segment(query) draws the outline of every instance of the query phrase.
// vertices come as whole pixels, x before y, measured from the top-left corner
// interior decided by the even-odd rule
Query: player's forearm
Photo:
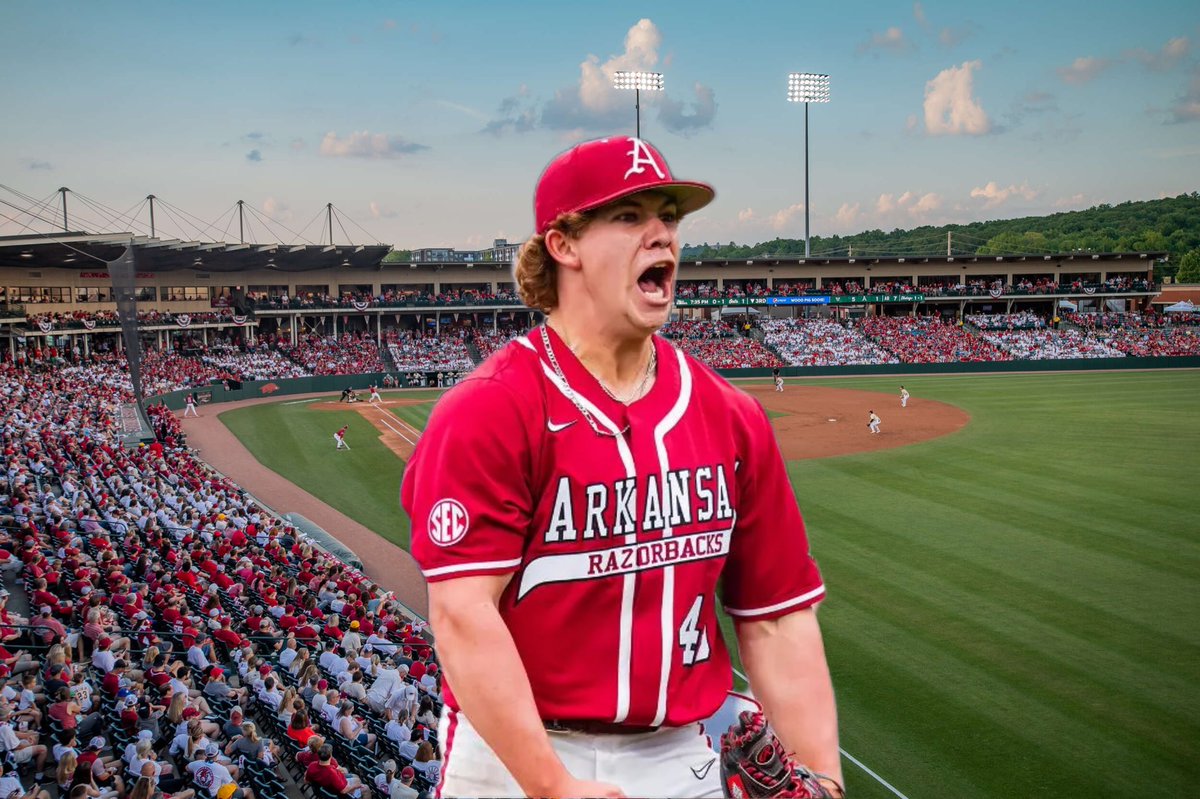
[[[460,606],[450,609],[431,606],[431,623],[437,635],[437,647],[458,705],[480,735],[489,745],[528,796],[555,796],[555,787],[569,778],[569,774],[552,747],[537,710],[529,680],[511,635],[495,607],[488,602],[471,606]]]
[[[737,630],[740,653],[756,698],[762,703],[767,717],[787,750],[810,769],[829,776],[843,784],[838,738],[836,706],[821,636],[814,609],[807,609],[774,620],[738,623]]]

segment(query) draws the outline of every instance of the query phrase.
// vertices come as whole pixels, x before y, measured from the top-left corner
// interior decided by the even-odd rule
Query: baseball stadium
[[[118,790],[126,769],[154,760],[162,787],[176,797],[204,790],[197,762],[218,774],[218,799],[355,796],[434,795],[441,767],[442,676],[423,574],[410,553],[410,522],[398,501],[406,468],[440,399],[513,341],[530,340],[543,319],[517,296],[509,241],[481,251],[414,251],[406,261],[388,260],[391,247],[333,243],[300,245],[190,241],[125,232],[29,234],[0,238],[0,311],[6,471],[0,614],[0,673],[13,704],[0,715],[0,740],[17,772],[48,783],[61,752],[93,765],[99,790]],[[1199,515],[1187,483],[1200,469],[1200,316],[1154,277],[1165,252],[683,259],[663,338],[735,384],[766,410],[828,592],[819,616],[834,687],[847,796],[882,798],[1092,796],[1123,789],[1186,797],[1200,777]],[[339,788],[309,777],[327,763],[314,742],[330,743],[343,775]],[[720,615],[739,691],[749,694],[729,616]],[[20,690],[33,673],[45,680],[45,713]]]

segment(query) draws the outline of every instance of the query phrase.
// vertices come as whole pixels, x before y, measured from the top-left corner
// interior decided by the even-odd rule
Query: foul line
[[[307,399],[303,400],[291,401],[280,403],[286,405],[302,404],[314,402],[324,399],[321,396],[316,398]]]
[[[403,430],[399,429],[391,424],[386,417],[392,414],[382,409],[378,409],[381,415],[380,421],[391,430],[402,438],[407,442],[415,447],[417,442],[409,437]],[[396,421],[400,421],[398,417]]]
[[[844,749],[839,746],[839,752],[886,788],[901,799],[909,799],[905,795],[860,761]],[[749,686],[749,681],[745,674],[736,669],[732,670]]]
[[[376,409],[396,422],[402,427],[406,428],[417,437],[419,438],[421,434],[421,430],[417,429],[413,424],[407,422],[402,418],[390,412],[385,410],[380,406],[376,406]]]

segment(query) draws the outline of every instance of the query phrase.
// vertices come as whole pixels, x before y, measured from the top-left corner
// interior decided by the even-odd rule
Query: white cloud
[[[261,203],[261,209],[264,214],[272,219],[284,222],[291,220],[294,217],[289,205],[273,196],[269,196]]]
[[[753,208],[745,208],[747,209],[740,210],[737,215],[737,219],[739,223],[747,223],[753,221],[756,217]]]
[[[1086,205],[1087,201],[1084,193],[1077,193],[1067,197],[1060,198],[1053,203],[1054,207],[1059,208],[1078,208]]]
[[[836,214],[836,218],[838,222],[844,225],[851,225],[858,219],[860,210],[860,203],[851,204],[847,203],[843,203],[838,210]]]
[[[658,119],[669,131],[686,136],[697,130],[710,126],[715,116],[717,106],[713,89],[696,81],[693,87],[694,101],[687,103],[675,100],[666,95],[662,98]]]
[[[918,1],[913,3],[913,13],[915,21],[923,28],[928,30],[929,26],[922,3]]]
[[[424,150],[429,149],[427,146],[408,141],[401,137],[382,133],[373,134],[368,131],[353,132],[340,139],[336,133],[331,131],[324,136],[320,146],[320,153],[326,156],[377,159],[397,158]]]
[[[542,114],[543,123],[550,128],[568,130],[577,128],[608,129],[619,122],[627,121],[630,103],[626,92],[620,92],[612,87],[613,74],[618,71],[648,71],[655,67],[659,59],[658,51],[662,38],[660,31],[650,19],[642,18],[625,35],[623,52],[602,62],[598,56],[590,55],[580,64],[580,78],[577,84],[558,90],[553,99],[548,102]],[[643,96],[643,111],[648,99],[654,102],[652,92]]]
[[[939,33],[938,39],[941,45],[947,48],[951,48],[960,43],[972,34],[970,27],[961,27],[957,28],[943,27]]]
[[[859,44],[856,49],[860,54],[871,51],[883,51],[895,53],[903,53],[909,50],[912,46],[911,42],[906,38],[901,28],[895,26],[891,26],[881,33],[872,34],[868,40]]]
[[[390,218],[394,218],[398,216],[398,212],[385,207],[377,201],[373,200],[369,202],[369,212],[373,219]]]
[[[1060,78],[1066,83],[1074,85],[1081,85],[1089,82],[1095,78],[1112,64],[1111,59],[1089,56],[1076,58],[1070,66],[1057,68]]]
[[[994,181],[990,181],[985,186],[972,188],[970,195],[973,199],[984,199],[983,209],[987,209],[999,207],[1014,197],[1020,197],[1026,200],[1033,200],[1039,195],[1039,191],[1029,186],[1025,181],[1019,186],[1012,184],[1006,187],[1001,187]]]
[[[926,84],[924,106],[925,129],[929,135],[979,135],[988,133],[991,129],[991,121],[977,100],[972,96],[974,71],[983,67],[980,60],[964,62],[961,66],[947,68]]]
[[[884,218],[895,217],[901,212],[911,218],[920,220],[942,207],[943,201],[940,195],[930,192],[922,195],[912,191],[905,191],[897,197],[894,193],[884,193],[879,195],[875,205],[876,216]],[[857,203],[853,208],[857,213],[858,208]],[[841,211],[839,211],[839,221],[841,217]]]
[[[306,148],[306,141],[302,138],[298,137],[291,140],[290,144],[291,150],[302,150]]]
[[[559,89],[540,107],[511,102],[511,98],[502,103],[499,116],[488,123],[485,133],[508,129],[529,130],[536,126],[567,132],[567,138],[578,139],[591,132],[606,132],[631,127],[633,111],[632,93],[612,88],[613,76],[616,71],[652,71],[659,65],[662,34],[650,19],[641,19],[627,31],[622,52],[602,60],[599,56],[589,55],[580,65],[580,76],[577,83]],[[697,83],[691,87],[691,100],[676,99],[669,89],[665,92],[644,92],[641,96],[641,112],[644,120],[649,109],[658,108],[658,120],[671,132],[685,134],[710,125],[717,109],[712,87]]]
[[[1187,91],[1178,98],[1171,109],[1172,116],[1170,121],[1178,123],[1200,120],[1200,68],[1196,68],[1192,73]]]
[[[916,218],[923,218],[931,212],[938,210],[942,204],[942,198],[935,193],[926,193],[919,198],[907,209],[910,215]]]
[[[804,203],[797,203],[780,210],[770,216],[768,221],[771,227],[776,231],[780,231],[788,227],[791,223],[794,217],[802,214],[804,210]]]
[[[1158,52],[1150,52],[1141,47],[1127,52],[1129,56],[1135,59],[1151,70],[1158,71],[1165,71],[1175,66],[1189,53],[1190,43],[1186,35],[1170,39]]]

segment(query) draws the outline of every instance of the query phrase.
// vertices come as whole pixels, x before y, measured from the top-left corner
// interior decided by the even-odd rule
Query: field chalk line
[[[890,791],[896,796],[902,799],[909,799],[905,795],[852,755],[843,748],[839,747],[839,752],[849,760]],[[749,681],[745,674],[736,669],[732,670],[745,682],[749,685]]]
[[[381,421],[390,429],[406,441],[415,447],[417,442],[412,439],[401,430],[392,425],[385,416],[390,415],[386,412],[381,410]]]

